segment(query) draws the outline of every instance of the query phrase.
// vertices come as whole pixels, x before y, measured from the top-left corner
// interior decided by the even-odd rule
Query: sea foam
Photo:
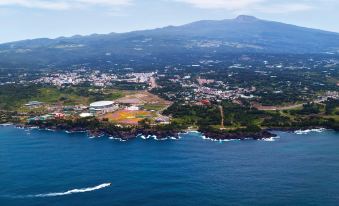
[[[165,138],[159,138],[155,135],[149,135],[145,136],[145,135],[140,134],[136,136],[138,137],[136,138],[142,138],[140,139],[147,140],[152,139],[158,141],[173,140],[177,140],[181,139],[181,137],[175,138],[177,137],[169,136]]]
[[[325,131],[327,129],[323,128],[318,128],[320,129],[314,129],[300,130],[295,131],[294,133],[300,135],[308,134],[312,132],[316,132],[320,133]]]
[[[277,136],[275,137],[265,138],[260,141],[273,142],[280,138],[281,137]]]
[[[118,138],[111,136],[107,138],[111,139],[109,140],[114,140],[122,142],[126,142],[127,140],[120,138]]]
[[[9,126],[13,126],[13,124],[11,123],[2,123],[4,124],[0,124],[0,126],[5,126],[3,127]]]
[[[12,196],[15,198],[36,198],[53,197],[62,196],[75,194],[78,193],[92,192],[93,191],[98,190],[111,186],[111,183],[105,183],[94,187],[83,188],[79,189],[74,189],[64,192],[49,193],[43,194],[30,195],[18,196]]]
[[[220,142],[220,143],[224,142],[239,141],[241,140],[237,139],[216,139],[204,136],[205,135],[202,135],[202,139],[205,140],[216,142]]]

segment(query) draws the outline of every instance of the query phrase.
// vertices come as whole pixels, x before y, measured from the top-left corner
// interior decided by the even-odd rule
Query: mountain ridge
[[[292,24],[288,23],[282,23],[277,21],[273,21],[261,19],[254,16],[248,15],[240,15],[232,19],[210,20],[200,20],[180,25],[177,26],[171,25],[166,26],[157,28],[145,29],[137,30],[126,32],[113,32],[100,34],[98,33],[94,33],[86,35],[75,34],[71,36],[60,36],[55,38],[41,37],[34,38],[30,39],[24,39],[20,40],[1,43],[0,44],[1,45],[16,43],[25,41],[44,40],[50,40],[69,39],[77,38],[90,37],[96,36],[111,35],[128,34],[131,33],[140,32],[151,31],[161,29],[172,28],[181,27],[185,26],[202,22],[218,22],[231,21],[244,22],[263,21],[267,22],[278,23],[291,26],[296,27],[318,31],[335,34],[339,35],[339,32],[330,31],[302,26]]]
[[[54,39],[44,38],[25,40],[0,44],[0,65],[10,66],[31,65],[37,65],[42,66],[51,64],[55,65],[79,63],[84,63],[92,61],[114,61],[117,59],[128,59],[161,58],[164,56],[172,56],[184,54],[207,55],[237,53],[255,53],[322,54],[326,53],[333,54],[339,54],[339,33],[331,32],[292,25],[273,21],[263,20],[253,16],[241,15],[233,19],[215,20],[203,20],[190,23],[179,26],[169,26],[160,28],[127,32],[123,33],[95,34],[86,36],[76,35],[69,37],[59,37]]]

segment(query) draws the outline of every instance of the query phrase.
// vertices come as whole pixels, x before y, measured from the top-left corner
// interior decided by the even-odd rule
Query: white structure
[[[127,107],[126,110],[133,111],[138,111],[140,108],[137,106],[129,106],[131,107]]]
[[[95,116],[91,113],[81,113],[79,116],[82,118],[92,117]]]
[[[26,107],[35,108],[42,106],[44,103],[43,102],[35,101],[31,101],[26,104],[25,105]]]
[[[97,101],[99,102],[95,102],[91,104],[90,105],[90,111],[96,113],[104,114],[106,113],[115,111],[118,107],[119,106],[115,105],[113,101]]]

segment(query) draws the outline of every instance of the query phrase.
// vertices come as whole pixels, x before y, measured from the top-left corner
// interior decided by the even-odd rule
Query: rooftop
[[[100,107],[109,106],[115,103],[112,101],[97,101],[99,102],[94,102],[90,104],[90,107]]]

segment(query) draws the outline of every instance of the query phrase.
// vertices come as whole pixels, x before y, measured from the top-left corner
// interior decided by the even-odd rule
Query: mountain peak
[[[242,22],[251,22],[259,20],[256,18],[257,17],[247,15],[240,15],[234,19],[237,21]]]

